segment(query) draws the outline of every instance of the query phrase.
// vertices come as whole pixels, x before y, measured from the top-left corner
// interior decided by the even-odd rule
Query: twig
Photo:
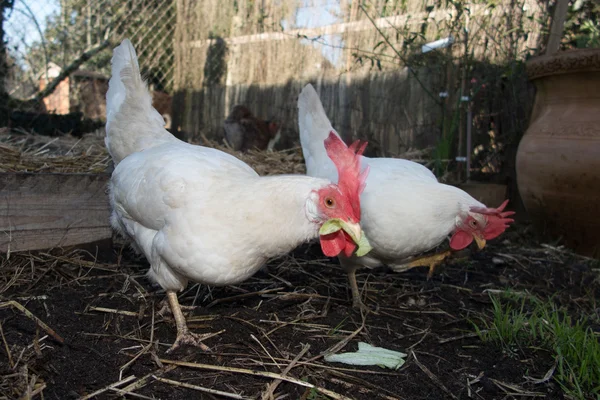
[[[81,400],[87,400],[99,395],[113,388],[116,388],[135,379],[135,375],[132,375],[128,377],[113,383],[92,393],[78,399]]]
[[[35,385],[35,374],[30,384],[27,389],[27,391],[21,399],[22,400],[30,400],[34,397],[39,394],[46,388],[46,384],[45,383],[41,383],[36,389],[30,391],[30,388]]]
[[[192,368],[226,372],[238,373],[269,378],[278,379],[301,386],[313,389],[337,400],[353,400],[345,396],[329,390],[298,379],[271,372],[266,372],[240,368],[213,365],[180,361],[164,359],[160,359],[161,363]]]
[[[206,333],[198,336],[198,340],[202,342],[226,332],[226,329],[222,329],[222,330],[215,332]],[[172,346],[168,344],[167,344],[159,343],[165,346]]]
[[[471,387],[475,384],[480,382],[481,378],[484,376],[484,371],[480,372],[478,376],[475,376],[471,374],[467,374],[466,380],[467,388],[467,394],[469,398],[472,398],[472,391]],[[473,379],[468,379],[471,378]]]
[[[251,334],[250,336],[253,340],[257,342],[262,349],[268,356],[273,362],[273,363],[279,367],[279,365],[268,351],[260,341],[253,335],[255,334]]]
[[[443,287],[447,287],[452,288],[456,290],[463,291],[470,293],[471,293],[474,291],[471,289],[455,285],[449,284],[442,284],[439,286]]]
[[[3,331],[2,325],[0,322],[0,332],[7,355],[7,356],[9,363],[11,369],[14,368],[14,364],[13,362],[12,355],[7,342]]]
[[[119,378],[121,378],[124,371],[131,365],[140,357],[148,351],[154,344],[151,340],[150,343],[149,343],[145,346],[130,360],[127,363],[120,367],[119,372]]]
[[[281,375],[284,376],[293,368],[309,349],[311,345],[305,344],[302,349],[290,363],[282,372]],[[272,398],[275,391],[277,387],[282,381],[281,379],[276,379],[268,385],[266,389],[263,393],[261,397],[262,400],[267,400]]]
[[[417,366],[434,382],[437,386],[453,399],[458,399],[441,381],[437,376],[432,373],[429,369],[418,360],[414,351],[411,351],[411,353]]]
[[[535,384],[539,384],[544,383],[550,380],[554,373],[558,363],[558,356],[557,358],[556,356],[554,365],[551,367],[541,379],[537,379],[525,376],[526,379],[530,382]]]
[[[268,293],[279,291],[285,289],[282,287],[278,287],[280,288],[277,288],[242,294],[239,295],[235,295],[230,297],[217,299],[212,302],[205,307],[209,308],[217,304],[233,301],[243,298],[255,296],[259,296]]]
[[[139,317],[139,313],[137,312],[127,311],[123,310],[113,309],[101,307],[96,307],[92,306],[87,310],[92,311],[94,311],[108,313],[116,314],[135,317]]]
[[[492,382],[500,389],[505,393],[510,396],[517,396],[538,397],[545,397],[545,393],[527,391],[521,388],[501,381],[491,378],[490,377],[490,381]]]
[[[335,353],[345,347],[348,343],[351,340],[363,330],[365,326],[365,318],[363,314],[363,318],[361,326],[349,335],[333,346],[323,352],[319,355],[309,360],[309,362],[315,361],[317,359],[326,355]]]
[[[369,20],[380,35],[388,45],[406,66],[420,86],[430,97],[436,104],[440,104],[439,100],[432,93],[424,84],[420,79],[417,74],[413,69],[408,63],[406,59],[391,43],[389,39],[377,25],[373,19],[368,13],[363,4],[359,4],[359,6],[365,15]]]
[[[431,330],[427,329],[421,338],[415,343],[414,344],[407,348],[407,350],[411,350],[421,343],[428,335],[431,332],[429,331]]]
[[[207,388],[199,386],[168,379],[155,376],[152,376],[155,380],[164,383],[169,384],[173,386],[186,388],[196,390],[203,392],[217,395],[234,399],[240,399],[242,400],[251,399],[250,397],[246,397],[233,393],[226,392],[214,389]]]
[[[0,308],[14,307],[20,311],[26,316],[36,322],[37,325],[44,330],[51,336],[60,343],[64,345],[64,339],[60,336],[52,329],[18,302],[12,300],[0,304]]]
[[[495,289],[486,289],[482,291],[482,294],[485,293],[493,294],[498,295],[503,295],[507,293],[508,293],[507,290]],[[508,292],[512,295],[520,297],[532,297],[530,293],[519,291],[512,291]]]
[[[170,366],[162,367],[155,371],[150,373],[135,381],[130,384],[126,387],[120,390],[126,393],[132,392],[134,390],[139,389],[145,386],[150,378],[164,374],[170,372],[178,367],[175,365],[168,365]]]
[[[116,388],[112,388],[109,390],[113,391],[122,396],[130,396],[147,400],[154,400],[157,398],[153,397],[150,397],[129,391],[127,391],[123,389]]]
[[[468,333],[461,335],[455,336],[447,338],[441,339],[437,342],[440,344],[443,344],[463,339],[468,338],[476,337],[480,335],[476,332],[470,332],[472,333]],[[488,331],[486,330],[481,330],[480,333],[485,333]]]

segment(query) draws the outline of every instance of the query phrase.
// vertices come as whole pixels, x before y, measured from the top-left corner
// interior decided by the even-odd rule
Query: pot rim
[[[546,76],[575,73],[580,72],[589,72],[600,71],[600,48],[591,48],[587,49],[575,49],[559,52],[553,55],[544,55],[535,57],[526,62],[526,71],[530,80],[538,79]]]

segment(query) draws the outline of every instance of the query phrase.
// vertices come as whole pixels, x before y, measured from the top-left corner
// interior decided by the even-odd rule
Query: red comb
[[[476,207],[471,207],[470,211],[486,215],[488,220],[486,227],[483,233],[486,240],[490,240],[498,236],[504,232],[514,220],[508,217],[516,213],[512,211],[503,211],[509,201],[507,198],[498,208]]]
[[[515,214],[513,211],[502,212],[507,205],[509,201],[507,198],[498,208],[479,207],[475,206],[470,208],[470,211],[486,215],[493,215],[506,217]]]
[[[324,143],[327,154],[336,166],[338,173],[338,186],[341,192],[349,198],[356,216],[360,219],[360,195],[365,188],[369,167],[367,166],[361,173],[360,169],[361,165],[360,161],[360,157],[366,148],[367,142],[361,144],[360,141],[355,141],[349,148],[335,132],[331,131]]]

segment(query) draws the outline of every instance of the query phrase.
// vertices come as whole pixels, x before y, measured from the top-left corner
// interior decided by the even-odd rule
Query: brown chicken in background
[[[165,122],[164,128],[170,131],[172,123],[172,116],[171,118],[172,110],[172,96],[165,92],[151,88],[152,105],[159,113],[164,118]]]
[[[236,151],[246,152],[251,149],[263,150],[272,149],[279,136],[280,125],[274,121],[262,120],[255,117],[246,106],[240,105],[235,105],[230,114],[224,122],[224,137],[228,144]]]

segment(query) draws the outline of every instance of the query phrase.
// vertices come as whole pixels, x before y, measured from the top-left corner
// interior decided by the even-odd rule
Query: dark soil
[[[557,302],[573,310],[574,315],[594,315],[599,292],[597,265],[552,247],[524,246],[527,230],[513,230],[503,243],[491,243],[484,251],[455,256],[427,282],[425,268],[397,275],[383,268],[358,273],[358,281],[366,295],[366,304],[375,311],[363,317],[352,309],[346,277],[335,260],[323,258],[317,245],[303,246],[290,255],[274,261],[248,281],[236,287],[212,288],[191,285],[180,297],[181,305],[198,305],[188,316],[189,327],[196,333],[223,332],[205,341],[212,353],[185,346],[170,354],[164,353],[175,339],[176,330],[171,316],[157,314],[164,296],[145,279],[146,261],[115,245],[114,254],[104,254],[111,262],[84,263],[73,256],[11,255],[12,259],[31,258],[18,283],[11,286],[2,294],[2,300],[17,300],[65,339],[64,346],[51,339],[22,313],[13,308],[0,309],[3,340],[0,362],[0,374],[4,377],[0,398],[22,398],[27,387],[43,387],[43,399],[77,399],[132,375],[136,378],[118,388],[139,382],[125,398],[196,399],[218,399],[225,398],[160,381],[156,377],[258,399],[274,379],[235,372],[207,370],[172,365],[160,359],[281,373],[308,344],[309,348],[287,375],[353,399],[492,399],[540,397],[563,399],[561,388],[553,379],[537,385],[526,378],[541,378],[555,365],[552,355],[540,349],[526,348],[508,352],[492,343],[483,343],[474,333],[472,321],[491,317],[490,289],[528,291],[544,298],[554,295]],[[363,367],[324,362],[321,353],[347,338],[341,352],[356,351],[359,341],[409,354],[405,365],[396,371],[376,367]],[[302,399],[324,399],[331,398],[296,383],[283,382],[275,389],[273,398]],[[117,391],[107,390],[94,398],[104,399],[120,397]],[[7,347],[12,360],[9,364]]]

